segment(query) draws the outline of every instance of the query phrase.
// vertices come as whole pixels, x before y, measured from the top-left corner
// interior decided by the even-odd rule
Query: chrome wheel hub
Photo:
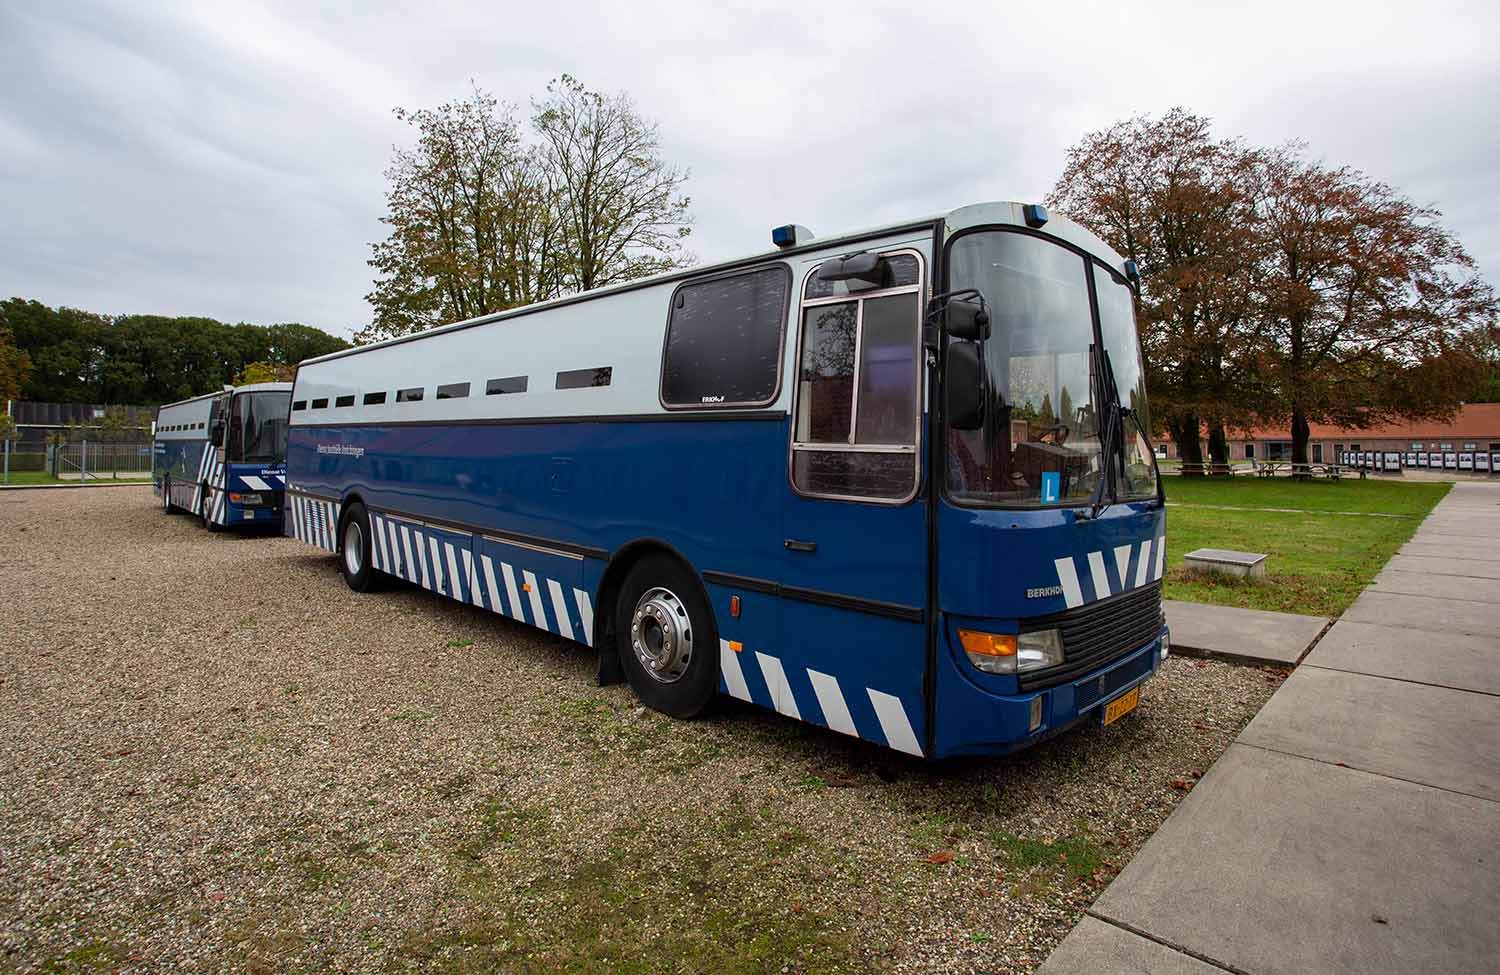
[[[358,523],[351,519],[345,527],[344,534],[343,555],[347,571],[351,575],[358,575],[363,565],[363,537]]]
[[[689,614],[683,602],[672,592],[663,588],[652,588],[642,595],[632,615],[630,636],[633,650],[646,673],[661,683],[674,683],[685,674],[693,653],[693,636]]]

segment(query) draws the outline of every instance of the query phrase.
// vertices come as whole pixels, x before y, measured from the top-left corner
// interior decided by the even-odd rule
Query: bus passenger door
[[[775,707],[788,715],[913,754],[922,754],[926,735],[923,684],[925,666],[927,561],[926,509],[919,492],[922,399],[920,333],[921,296],[918,257],[900,255],[898,272],[886,275],[886,286],[853,293],[830,285],[826,297],[804,297],[799,324],[789,458],[790,488],[783,521],[781,658],[759,662]]]

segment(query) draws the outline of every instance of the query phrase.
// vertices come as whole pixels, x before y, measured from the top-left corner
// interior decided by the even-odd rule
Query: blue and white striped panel
[[[473,603],[505,616],[589,646],[593,645],[594,616],[591,595],[582,586],[582,561],[579,557],[511,544],[482,535],[475,540],[473,567]]]
[[[904,702],[899,696],[873,688],[854,685],[854,699],[846,698],[842,684],[836,676],[809,668],[787,672],[781,658],[759,651],[746,653],[732,649],[730,640],[720,639],[721,690],[734,698],[768,707],[791,718],[825,726],[835,731],[881,744],[896,750],[919,756],[924,754]],[[746,658],[755,660],[754,668],[744,666]]]
[[[1073,608],[1153,583],[1161,579],[1164,573],[1166,545],[1164,534],[1137,543],[1117,546],[1108,551],[1089,551],[1081,561],[1071,556],[1055,559],[1054,564],[1066,606]]]
[[[305,543],[319,547],[331,552],[337,552],[337,523],[340,507],[339,503],[290,492],[285,498],[285,509],[292,535]]]

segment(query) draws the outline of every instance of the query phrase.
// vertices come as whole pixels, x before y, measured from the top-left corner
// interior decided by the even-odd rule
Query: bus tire
[[[368,515],[365,506],[358,501],[347,507],[339,529],[338,544],[338,562],[341,574],[349,588],[357,592],[369,592],[376,587],[378,573],[373,567],[371,561],[371,533]]]
[[[644,705],[675,717],[689,718],[701,713],[715,695],[718,684],[718,639],[713,617],[696,576],[677,560],[661,553],[644,557],[628,572],[615,605],[615,628],[618,656],[627,680]]]
[[[161,482],[162,506],[163,513],[169,515],[174,512],[174,507],[171,500],[171,489],[170,478],[164,476]]]

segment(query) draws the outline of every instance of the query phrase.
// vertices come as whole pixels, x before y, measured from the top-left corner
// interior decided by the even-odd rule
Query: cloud
[[[1084,132],[1129,115],[1183,105],[1216,119],[1220,132],[1267,144],[1300,138],[1329,162],[1352,164],[1439,209],[1491,277],[1500,276],[1500,107],[1500,62],[1490,50],[1500,19],[1492,5],[1260,4],[1252,17],[1241,4],[653,4],[330,4],[55,4],[39,0],[0,7],[0,292],[109,312],[189,313],[260,322],[299,320],[342,335],[368,320],[369,243],[382,237],[383,176],[393,145],[409,139],[391,107],[432,105],[464,94],[471,80],[524,107],[555,74],[571,72],[593,88],[630,91],[644,112],[659,120],[667,157],[690,168],[696,226],[690,248],[707,261],[765,249],[770,226],[794,220],[826,233],[910,218],[985,199],[1040,199],[1061,169],[1064,150]]]

